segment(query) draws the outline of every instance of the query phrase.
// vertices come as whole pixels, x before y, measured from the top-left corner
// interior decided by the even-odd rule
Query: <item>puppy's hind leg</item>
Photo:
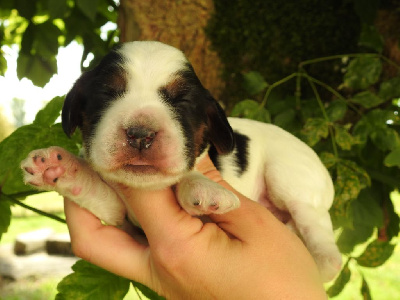
[[[322,279],[326,282],[333,279],[341,269],[342,259],[341,254],[336,244],[330,216],[328,211],[322,208],[318,208],[306,203],[294,202],[287,206],[296,227],[296,228],[315,261],[319,269]]]

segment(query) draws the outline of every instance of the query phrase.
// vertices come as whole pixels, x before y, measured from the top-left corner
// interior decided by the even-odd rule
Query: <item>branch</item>
[[[66,220],[57,216],[53,214],[48,213],[31,206],[28,205],[16,199],[12,196],[7,195],[3,194],[4,197],[9,201],[24,208],[32,211],[40,215],[42,215],[57,221],[62,223],[66,223]]]

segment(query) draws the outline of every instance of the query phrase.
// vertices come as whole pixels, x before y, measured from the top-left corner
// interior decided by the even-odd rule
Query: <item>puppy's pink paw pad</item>
[[[65,174],[66,170],[63,164],[63,158],[64,154],[62,149],[57,147],[50,147],[50,148],[34,150],[28,156],[28,157],[21,162],[21,167],[24,171],[24,175],[23,173],[25,183],[38,187],[47,186],[55,186],[59,178]]]

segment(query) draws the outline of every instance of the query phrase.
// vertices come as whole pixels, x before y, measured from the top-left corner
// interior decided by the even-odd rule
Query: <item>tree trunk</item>
[[[204,29],[210,16],[214,9],[212,0],[166,0],[162,1],[152,0],[121,0],[120,3],[118,25],[121,32],[120,41],[122,42],[138,40],[157,40],[173,46],[183,51],[193,66],[197,75],[205,87],[217,98],[220,96],[224,88],[224,84],[221,78],[222,65],[216,52],[210,48],[210,42],[207,38]]]

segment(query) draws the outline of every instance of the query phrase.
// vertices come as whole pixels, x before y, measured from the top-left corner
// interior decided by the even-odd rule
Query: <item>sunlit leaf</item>
[[[7,194],[11,194],[29,191],[33,189],[24,184],[22,178],[22,172],[19,166],[21,161],[27,156],[30,151],[51,146],[60,146],[73,153],[78,153],[78,148],[75,139],[69,139],[65,134],[60,124],[56,124],[52,126],[42,126],[35,124],[31,124],[19,128],[8,137],[0,143],[0,164],[2,169],[0,173],[0,182],[3,184],[2,191]]]
[[[336,279],[333,285],[327,290],[327,295],[328,293],[329,297],[334,297],[341,293],[345,286],[349,281],[351,276],[351,272],[348,265],[348,261],[344,266],[341,272],[337,278]]]
[[[48,83],[50,79],[57,71],[57,63],[55,57],[50,57],[46,58],[38,55],[27,55],[20,53],[17,60],[17,73],[19,80],[25,77],[31,80],[36,85],[40,87],[44,87],[46,83]]]
[[[113,274],[101,268],[82,260],[81,260],[74,264],[72,268],[74,272],[64,278],[57,286],[58,294],[56,299],[73,299],[102,300],[100,299],[109,300],[107,299],[114,300],[124,299],[129,289],[130,281],[126,279]]]
[[[363,300],[372,300],[372,299],[369,286],[363,275],[362,277],[362,282],[361,289],[360,291],[363,298]]]
[[[150,289],[146,286],[140,283],[133,281],[131,282],[134,287],[140,290],[141,293],[149,299],[154,300],[161,300],[165,299],[165,298],[158,295],[157,293]]]
[[[50,101],[45,107],[37,113],[35,119],[33,123],[38,125],[45,126],[50,126],[54,124],[54,123],[60,115],[60,111],[61,111],[63,105],[64,99],[63,97],[56,97]]]
[[[395,245],[385,241],[375,240],[368,245],[363,254],[356,258],[357,263],[361,266],[368,267],[376,267],[380,266],[386,262],[388,258],[392,255],[393,251],[394,251]]]

